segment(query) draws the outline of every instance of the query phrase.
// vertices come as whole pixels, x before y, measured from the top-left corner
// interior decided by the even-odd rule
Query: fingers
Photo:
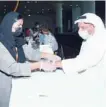
[[[53,63],[49,62],[41,62],[41,67],[39,68],[47,72],[51,72],[57,69],[56,68],[56,67]]]
[[[61,61],[61,58],[59,56],[55,55],[52,55],[49,57],[46,58],[52,61]]]

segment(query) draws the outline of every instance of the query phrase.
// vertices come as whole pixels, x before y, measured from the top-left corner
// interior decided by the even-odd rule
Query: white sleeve
[[[51,37],[51,43],[53,51],[54,51],[58,50],[58,44],[54,36],[51,34],[50,37],[51,35],[50,39]]]
[[[104,56],[105,52],[104,46],[101,44],[99,44],[95,42],[92,46],[92,44],[90,44],[85,47],[84,48],[76,58],[63,60],[62,63],[64,72],[68,73],[72,72],[76,72],[77,73],[81,71],[85,70],[98,64],[99,62],[99,60],[100,62],[103,56]]]

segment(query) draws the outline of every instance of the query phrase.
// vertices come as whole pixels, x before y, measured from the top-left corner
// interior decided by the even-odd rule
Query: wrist
[[[34,62],[36,63],[31,63],[31,70],[41,69],[40,68],[41,63],[39,62]]]
[[[41,52],[41,58],[45,58],[47,56],[46,53]]]
[[[62,62],[58,61],[60,62],[55,62],[56,69],[57,68],[59,68],[57,67],[62,68]]]
[[[41,67],[42,62],[41,64],[41,62],[37,62],[37,66],[39,70]]]

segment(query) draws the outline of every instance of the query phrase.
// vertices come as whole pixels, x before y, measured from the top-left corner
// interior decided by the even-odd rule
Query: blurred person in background
[[[58,44],[54,36],[49,30],[47,27],[41,27],[41,34],[39,36],[40,40],[40,44],[44,45],[48,45],[52,48],[53,52],[57,51],[58,49]]]

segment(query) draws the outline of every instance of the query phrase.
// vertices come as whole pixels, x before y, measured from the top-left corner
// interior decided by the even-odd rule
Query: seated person
[[[39,36],[40,40],[40,44],[47,45],[49,45],[55,53],[56,50],[58,50],[58,44],[55,38],[51,32],[50,32],[48,28],[44,27],[42,27],[41,30],[42,34],[41,32]]]
[[[15,36],[15,42],[16,40],[18,50],[22,47],[25,54],[25,58],[26,56],[27,60],[32,61],[38,61],[42,58],[53,58],[53,55],[55,58],[55,55],[50,54],[45,52],[41,52],[38,45],[40,44],[36,44],[34,40],[33,41],[33,37],[32,40],[30,36],[29,39],[30,40],[26,39],[29,41],[25,42],[27,41],[25,40],[22,32],[20,35]]]

